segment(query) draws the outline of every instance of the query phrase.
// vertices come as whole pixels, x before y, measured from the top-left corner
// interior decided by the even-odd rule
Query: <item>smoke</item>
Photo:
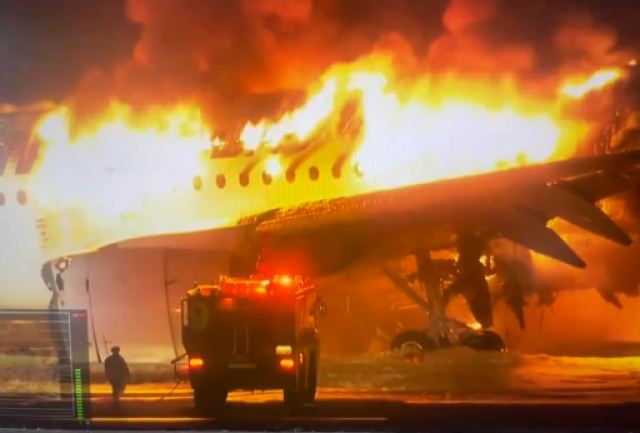
[[[401,78],[417,79],[427,74],[444,74],[482,79],[494,83],[512,80],[532,94],[553,96],[562,80],[570,74],[590,74],[597,68],[623,65],[635,58],[640,47],[640,35],[632,18],[637,7],[634,1],[574,0],[560,2],[547,0],[446,0],[426,1],[398,0],[249,0],[234,1],[185,0],[128,0],[125,9],[126,19],[139,27],[139,36],[128,57],[114,70],[91,69],[70,97],[76,112],[88,116],[101,111],[115,98],[140,108],[150,105],[171,105],[188,101],[199,105],[216,132],[236,131],[249,120],[278,116],[282,112],[300,104],[305,92],[334,64],[356,61],[373,53],[388,55]],[[618,120],[619,126],[610,132],[609,151],[636,146],[639,134],[638,97],[631,98],[623,92],[614,98],[588,98],[570,114],[588,122],[606,123],[623,97],[631,108]],[[604,245],[593,256],[595,263],[615,265],[617,272],[595,278],[603,296],[617,292],[636,294],[638,285],[628,280],[637,261],[619,259],[621,252]],[[639,200],[636,190],[620,206],[637,213]],[[639,231],[635,220],[625,225],[632,232]],[[601,139],[598,133],[588,141]],[[584,153],[594,152],[590,146]]]
[[[135,106],[191,101],[197,103],[217,130],[236,129],[247,121],[276,115],[298,104],[307,89],[333,64],[352,61],[375,52],[388,54],[400,72],[414,77],[429,73],[449,73],[481,76],[490,79],[511,77],[530,84],[535,91],[550,90],[557,77],[568,72],[584,71],[628,61],[637,47],[631,24],[619,19],[636,6],[629,2],[606,3],[606,8],[618,11],[618,15],[603,11],[604,1],[570,1],[561,3],[545,1],[461,0],[419,2],[408,0],[260,0],[224,1],[190,0],[179,2],[168,0],[129,0],[126,4],[126,19],[140,27],[140,36],[132,50],[132,56],[124,61],[112,72],[93,70],[87,73],[71,97],[79,112],[90,113],[117,98]]]
[[[426,34],[432,34],[442,7],[438,2],[416,8],[423,10],[418,17],[412,15],[415,2],[361,1],[344,3],[339,1],[240,1],[236,2],[195,0],[183,2],[131,0],[127,4],[127,18],[141,27],[141,35],[134,48],[132,58],[122,63],[115,73],[107,76],[94,72],[84,79],[74,97],[75,104],[84,107],[87,98],[93,107],[116,97],[134,105],[165,104],[188,100],[198,103],[216,127],[232,126],[286,109],[299,102],[302,94],[331,64],[352,60],[370,51],[381,36],[404,30],[417,38],[423,23]],[[96,93],[104,97],[96,99]]]

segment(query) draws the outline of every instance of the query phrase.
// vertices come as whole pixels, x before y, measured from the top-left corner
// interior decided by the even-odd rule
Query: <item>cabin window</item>
[[[267,172],[265,170],[262,175],[262,179],[264,184],[267,185],[271,184],[271,183],[273,179],[271,175]]]
[[[199,176],[195,176],[193,179],[192,183],[194,190],[199,191],[202,187],[202,178]]]
[[[295,171],[296,170],[290,169],[286,171],[286,178],[287,182],[292,183],[295,181],[295,176],[296,178]]]
[[[23,190],[19,190],[17,193],[17,200],[20,205],[25,205],[27,202],[27,195],[25,191]]]
[[[249,184],[249,174],[246,172],[242,172],[239,176],[239,182],[242,187],[247,187]]]
[[[224,175],[222,174],[220,174],[216,176],[216,183],[217,187],[221,189],[225,187],[226,183],[226,179]]]
[[[318,167],[314,166],[311,166],[309,169],[309,178],[314,181],[318,179],[319,177],[319,171]]]

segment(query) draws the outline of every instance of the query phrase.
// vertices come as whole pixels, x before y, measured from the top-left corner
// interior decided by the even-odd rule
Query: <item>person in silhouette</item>
[[[112,394],[114,402],[118,401],[122,395],[130,378],[130,374],[128,366],[124,358],[120,354],[120,347],[114,346],[111,350],[112,355],[111,355],[105,359],[105,374],[107,379],[110,383],[112,388]]]

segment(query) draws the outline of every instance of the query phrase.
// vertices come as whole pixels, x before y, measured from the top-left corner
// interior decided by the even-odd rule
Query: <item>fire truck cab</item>
[[[190,384],[193,390],[196,409],[201,412],[210,412],[221,408],[225,402],[229,391],[242,390],[283,389],[285,403],[292,407],[313,402],[315,398],[318,360],[318,342],[317,321],[322,307],[313,287],[304,278],[282,275],[272,277],[254,276],[247,278],[221,277],[218,285],[195,285],[182,301],[182,338],[188,359]]]

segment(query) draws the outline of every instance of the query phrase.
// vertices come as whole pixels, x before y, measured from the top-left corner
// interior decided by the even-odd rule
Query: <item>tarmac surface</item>
[[[262,431],[271,430],[344,431],[429,431],[439,432],[460,431],[559,431],[575,431],[640,432],[640,403],[630,402],[609,403],[565,401],[475,401],[436,400],[431,397],[411,392],[359,392],[340,390],[320,389],[316,403],[292,412],[282,405],[282,393],[277,391],[232,393],[224,413],[216,417],[206,418],[199,416],[193,408],[191,393],[187,387],[179,386],[171,395],[169,386],[152,385],[133,386],[119,404],[114,404],[109,395],[99,391],[91,399],[91,419],[84,423],[76,423],[40,420],[10,420],[2,422],[2,426],[18,428],[20,430],[0,429],[0,433],[28,432],[32,429],[69,429],[123,431],[216,430]]]
[[[0,429],[0,433],[25,432],[24,428],[62,429],[67,428],[118,431],[149,430],[153,431],[220,430],[256,431],[275,430],[340,431],[494,431],[498,432],[541,431],[573,432],[577,431],[640,432],[640,358],[571,358],[506,354],[475,354],[454,352],[435,356],[420,364],[409,364],[405,361],[387,357],[371,359],[325,360],[321,365],[320,385],[316,403],[292,412],[283,406],[281,391],[231,392],[226,410],[215,417],[203,418],[194,411],[191,391],[188,385],[169,382],[131,384],[118,405],[113,404],[107,384],[93,383],[89,421],[82,423],[58,422],[40,419],[0,420],[0,427],[17,427],[21,430]]]

